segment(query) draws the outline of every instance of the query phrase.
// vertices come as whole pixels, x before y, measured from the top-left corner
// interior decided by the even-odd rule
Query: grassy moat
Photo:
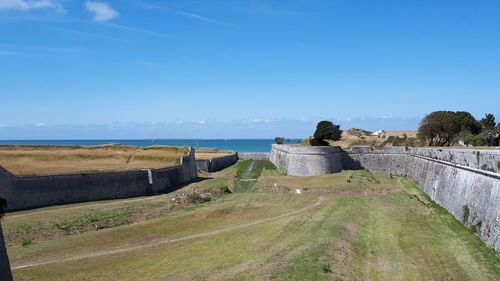
[[[481,240],[443,209],[435,204],[407,178],[392,176],[385,172],[351,171],[316,177],[289,177],[274,168],[270,162],[246,160],[214,174],[201,174],[200,180],[173,193],[157,196],[59,206],[7,214],[3,224],[15,280],[500,280],[500,259]]]

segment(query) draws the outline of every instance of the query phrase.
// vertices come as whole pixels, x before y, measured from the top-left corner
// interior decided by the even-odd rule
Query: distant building
[[[379,130],[373,133],[372,134],[372,135],[381,137],[388,136],[392,136],[396,137],[396,136],[400,137],[404,137],[405,135],[408,137],[416,137],[418,133],[418,131],[393,131]]]

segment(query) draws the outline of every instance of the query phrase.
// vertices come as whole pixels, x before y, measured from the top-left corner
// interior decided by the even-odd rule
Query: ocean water
[[[219,140],[215,139],[211,140],[199,139],[152,139],[145,140],[121,139],[110,139],[108,140],[0,140],[0,144],[15,144],[38,145],[99,145],[113,143],[119,143],[125,145],[131,145],[143,147],[147,146],[156,145],[184,146],[217,148],[220,150],[231,150],[241,152],[271,152],[271,144],[275,143],[274,139],[221,139]],[[298,143],[300,139],[291,139],[288,143]]]

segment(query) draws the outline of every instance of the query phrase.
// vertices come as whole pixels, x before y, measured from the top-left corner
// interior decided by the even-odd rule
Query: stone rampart
[[[339,172],[342,170],[342,163],[344,152],[338,147],[314,146],[284,145],[273,144],[270,159],[270,161],[280,169],[284,171],[289,175],[298,176],[311,176]]]
[[[443,207],[452,214],[457,219],[476,232],[479,237],[488,245],[500,253],[500,174],[480,170],[447,162],[419,156],[410,155],[406,175],[424,191],[428,194],[431,199]]]
[[[238,154],[234,153],[236,154],[205,160],[196,160],[197,171],[198,170],[204,171],[207,172],[214,172],[222,170],[226,168],[235,163],[238,159]]]
[[[384,150],[374,150],[369,146],[354,146],[350,151],[346,151],[343,158],[342,169],[347,170],[356,170],[360,169],[373,170],[381,170],[388,171],[394,174],[399,174],[401,175],[406,174],[406,170],[408,165],[408,149],[404,147],[385,147]]]
[[[454,149],[426,148],[386,147],[382,150],[374,150],[368,146],[354,147],[349,151],[339,153],[337,149],[331,147],[330,158],[321,153],[328,153],[328,149],[313,150],[278,147],[273,146],[271,161],[280,168],[291,175],[300,175],[305,176],[316,175],[318,171],[324,174],[337,172],[343,169],[360,169],[389,171],[393,174],[406,175],[424,191],[428,194],[430,198],[450,212],[457,219],[476,232],[479,237],[489,246],[500,252],[500,172],[496,168],[500,160],[500,152],[493,150]],[[310,157],[312,151],[319,151],[318,156]],[[338,154],[343,155],[340,164],[336,158]],[[295,168],[303,168],[303,173],[296,173]],[[316,166],[311,173],[310,166]]]
[[[446,148],[442,149],[436,148],[410,148],[412,155],[417,155],[444,161],[470,167],[487,171],[499,173],[500,171],[500,150],[490,149],[458,149]]]
[[[268,152],[238,152],[238,158],[241,160],[270,160],[270,153]]]
[[[173,191],[179,186],[197,178],[194,150],[190,149],[189,155],[180,158],[180,165],[158,169],[115,172],[85,173],[35,176],[13,176],[7,171],[0,167],[0,197],[8,201],[7,211],[27,209],[46,206],[91,201],[124,198],[148,195]]]

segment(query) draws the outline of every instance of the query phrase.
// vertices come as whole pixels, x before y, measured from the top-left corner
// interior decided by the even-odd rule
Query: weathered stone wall
[[[270,160],[270,153],[268,152],[239,152],[238,154],[238,158],[241,160]]]
[[[344,157],[344,152],[338,147],[311,146],[287,145],[283,145],[273,144],[270,160],[277,167],[289,175],[298,176],[311,176],[339,172],[342,170],[342,161]]]
[[[343,158],[342,169],[347,170],[356,170],[360,169],[373,170],[381,170],[388,171],[394,174],[406,174],[406,170],[408,165],[407,148],[403,147],[385,147],[384,150],[374,150],[369,146],[356,146],[351,149],[352,150],[345,153]]]
[[[222,170],[226,168],[235,163],[238,159],[238,154],[232,154],[234,155],[230,155],[211,159],[207,160],[196,160],[196,163],[197,169],[202,171],[209,172],[214,172]]]
[[[179,166],[156,169],[119,172],[86,173],[37,176],[12,176],[1,167],[0,172],[0,196],[8,201],[7,211],[18,210],[54,205],[100,200],[124,198],[168,192],[197,177],[194,150],[190,149],[189,155],[181,157]],[[1,180],[6,178],[9,180]]]
[[[382,151],[374,151],[368,148],[354,148],[346,153],[344,164],[344,169],[363,169],[388,171],[394,174],[406,175],[424,191],[428,194],[430,198],[450,212],[457,219],[476,232],[479,237],[488,245],[497,251],[500,251],[500,173],[489,171],[483,167],[491,167],[500,161],[500,155],[498,151],[484,150],[457,149],[387,147]],[[483,156],[477,164],[476,159],[477,154]]]
[[[394,174],[406,175],[413,181],[434,200],[467,226],[474,230],[487,245],[500,252],[500,172],[494,168],[500,161],[500,151],[490,150],[422,148],[386,147],[382,150],[374,150],[368,146],[353,147],[350,151],[342,152],[342,160],[340,164],[336,158],[330,158],[320,153],[328,153],[328,150],[321,150],[314,157],[310,156],[312,152],[273,146],[271,160],[279,167],[289,174],[306,176],[315,175],[318,171],[322,173],[331,173],[346,169],[360,169],[389,171]],[[315,167],[313,173],[307,166],[318,165],[323,167]],[[339,154],[335,148],[330,153],[333,157]],[[294,171],[295,168],[302,169],[302,173]],[[481,158],[476,161],[477,154]],[[296,155],[304,151],[303,155]],[[337,166],[332,168],[332,164]],[[292,170],[293,174],[288,172]]]
[[[429,195],[431,199],[453,214],[455,218],[474,230],[483,241],[497,251],[500,251],[500,175],[495,173],[487,172],[450,163],[429,158],[425,158],[418,156],[410,155],[406,175],[425,192]]]
[[[470,167],[487,171],[500,173],[500,150],[495,150],[493,149],[489,150],[481,149],[483,150],[473,149],[453,149],[447,148],[443,149],[435,148],[410,148],[412,155],[417,155],[435,159]]]
[[[13,280],[11,272],[10,265],[7,253],[3,234],[1,224],[0,225],[0,280],[5,281],[9,281]]]

